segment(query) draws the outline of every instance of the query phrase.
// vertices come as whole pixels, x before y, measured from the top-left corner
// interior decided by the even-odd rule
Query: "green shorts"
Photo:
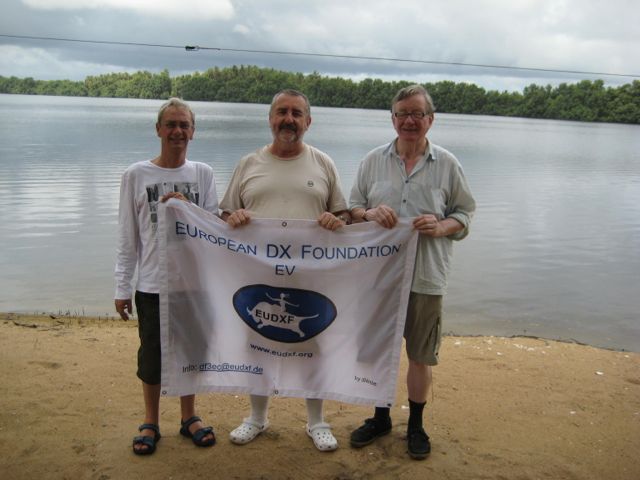
[[[161,383],[161,350],[160,327],[159,302],[159,294],[155,294],[135,291],[135,301],[138,317],[138,321],[140,344],[138,351],[138,365],[137,376],[144,382],[151,385],[156,385]]]
[[[410,360],[423,364],[434,366],[438,364],[438,355],[441,342],[442,320],[442,296],[422,294],[411,292],[409,302],[404,332],[407,355]]]

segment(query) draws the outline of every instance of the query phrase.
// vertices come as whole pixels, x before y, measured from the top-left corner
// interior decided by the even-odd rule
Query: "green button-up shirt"
[[[471,219],[475,210],[475,201],[472,195],[460,164],[454,155],[442,148],[429,142],[428,150],[415,166],[411,173],[407,175],[402,159],[397,153],[395,141],[377,148],[368,153],[360,164],[356,179],[351,191],[350,208],[373,208],[384,204],[394,209],[400,217],[415,217],[422,214],[435,214],[439,219],[452,218],[463,224],[464,229],[448,237],[432,238],[421,234],[419,239],[413,281],[411,290],[418,293],[436,295],[446,294],[447,281],[452,253],[453,240],[460,240],[467,236]]]

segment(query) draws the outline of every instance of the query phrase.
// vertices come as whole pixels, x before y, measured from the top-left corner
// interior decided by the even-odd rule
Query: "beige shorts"
[[[439,350],[441,342],[442,320],[442,296],[422,294],[411,292],[409,302],[404,332],[404,336],[406,343],[406,349],[408,358],[416,362],[432,366],[438,365]]]

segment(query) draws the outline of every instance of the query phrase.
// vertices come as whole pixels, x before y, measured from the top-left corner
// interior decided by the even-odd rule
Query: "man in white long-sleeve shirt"
[[[145,410],[145,419],[133,441],[134,454],[145,455],[153,453],[160,438],[159,421],[159,408],[161,381],[161,358],[159,312],[158,245],[156,236],[158,203],[173,198],[189,201],[213,213],[218,214],[218,204],[213,171],[207,164],[186,160],[188,143],[193,137],[195,129],[195,117],[189,106],[178,98],[170,98],[160,109],[156,125],[157,134],[161,141],[161,153],[154,159],[132,164],[123,174],[120,192],[118,244],[115,274],[116,285],[115,307],[122,319],[127,320],[132,313],[132,283],[136,267],[138,271],[135,298],[139,322],[140,347],[138,353],[138,366],[137,375],[142,381]],[[181,409],[181,422],[180,433],[189,438],[198,446],[211,446],[216,442],[212,427],[204,427],[200,418],[195,415],[195,395],[180,397]]]

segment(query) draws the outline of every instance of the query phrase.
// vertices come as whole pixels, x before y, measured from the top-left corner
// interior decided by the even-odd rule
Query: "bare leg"
[[[181,411],[181,420],[185,421],[196,415],[195,414],[195,395],[188,395],[180,397]],[[193,423],[189,427],[189,431],[193,434],[199,430],[205,427],[202,421],[198,421]],[[201,439],[205,441],[212,439],[214,439],[214,435],[210,433]]]
[[[161,384],[153,385],[142,382],[145,411],[145,418],[143,423],[148,423],[158,425],[159,423],[159,405]],[[141,436],[155,437],[155,431],[148,429],[143,429],[140,433]],[[134,448],[138,451],[144,451],[149,448],[145,445],[135,445]]]
[[[407,373],[407,386],[409,399],[417,403],[422,403],[426,402],[428,393],[432,383],[432,367],[428,365],[409,360],[409,365]]]

